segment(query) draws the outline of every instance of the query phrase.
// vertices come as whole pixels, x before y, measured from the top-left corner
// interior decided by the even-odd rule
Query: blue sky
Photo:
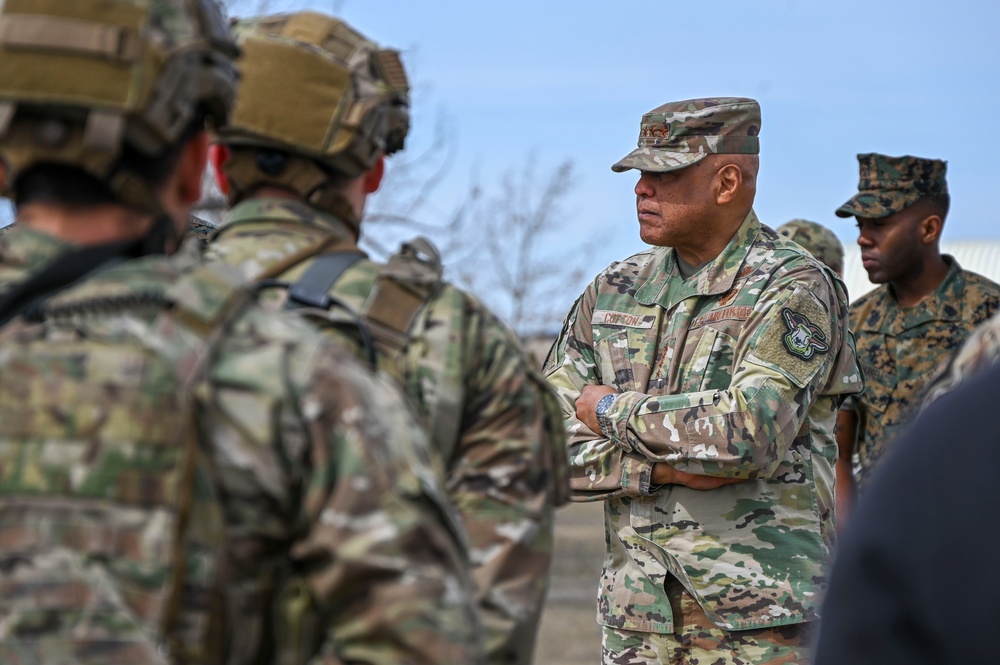
[[[763,111],[761,169],[756,208],[763,221],[774,226],[798,216],[829,225],[847,245],[855,243],[853,221],[836,218],[832,212],[857,189],[857,153],[873,151],[947,159],[953,203],[944,240],[1000,238],[996,199],[1000,132],[994,125],[1000,105],[1000,3],[985,1],[772,0],[697,2],[522,0],[462,2],[439,0],[230,0],[237,14],[264,5],[269,11],[310,8],[337,13],[374,40],[402,51],[414,85],[409,155],[422,150],[433,141],[435,123],[442,113],[449,130],[451,157],[446,176],[433,197],[443,217],[463,198],[472,172],[488,187],[535,156],[540,177],[568,159],[575,167],[573,190],[562,206],[566,236],[604,240],[585,257],[584,273],[591,276],[612,261],[641,250],[634,210],[635,173],[615,174],[608,167],[635,146],[640,114],[665,102],[703,96],[747,96],[759,99]],[[567,308],[581,285],[568,285],[564,304]],[[560,260],[557,242],[550,260]]]
[[[706,96],[747,96],[759,99],[763,111],[761,171],[756,210],[772,227],[797,216],[828,224],[847,244],[855,241],[853,223],[834,217],[833,211],[857,189],[857,153],[872,151],[947,159],[953,206],[945,231],[945,239],[999,237],[995,198],[1000,132],[993,124],[1000,105],[1000,2],[911,2],[774,0],[698,2],[567,2],[562,0],[489,2],[346,0],[285,5],[339,11],[352,25],[383,44],[402,49],[415,81],[411,150],[430,140],[435,114],[442,108],[453,131],[454,155],[447,181],[438,193],[442,201],[459,194],[473,168],[486,180],[536,154],[542,172],[567,159],[574,162],[578,180],[567,206],[566,232],[612,234],[592,259],[594,271],[641,248],[634,213],[634,174],[612,174],[609,166],[635,145],[640,114],[667,101]]]

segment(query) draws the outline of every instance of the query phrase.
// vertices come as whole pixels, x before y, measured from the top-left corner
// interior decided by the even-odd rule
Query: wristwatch
[[[604,395],[597,403],[595,409],[596,418],[602,434],[610,438],[612,433],[611,426],[611,422],[608,414],[615,400],[619,395],[615,393]]]

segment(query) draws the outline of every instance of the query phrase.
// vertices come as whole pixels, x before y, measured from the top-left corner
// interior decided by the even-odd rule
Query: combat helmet
[[[9,194],[18,177],[34,165],[48,163],[76,166],[106,184],[122,203],[161,218],[164,213],[152,186],[139,174],[123,166],[120,159],[126,147],[153,158],[178,141],[200,112],[218,126],[225,122],[232,107],[238,77],[234,61],[239,51],[228,33],[226,22],[215,0],[4,0],[0,5],[0,155],[5,171],[4,194]]]
[[[314,207],[330,211],[357,229],[358,219],[338,190],[338,185],[369,170],[381,154],[389,155],[401,149],[409,129],[409,85],[398,51],[381,48],[339,19],[315,12],[305,11],[239,21],[234,30],[242,52],[241,69],[243,76],[231,122],[219,131],[219,141],[233,150],[224,170],[230,186],[231,205],[253,188],[268,184],[290,189]]]

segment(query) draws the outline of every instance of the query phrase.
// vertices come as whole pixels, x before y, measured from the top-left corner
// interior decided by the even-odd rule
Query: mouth
[[[874,257],[862,255],[861,259],[863,267],[868,270],[872,268],[877,265],[877,261]]]

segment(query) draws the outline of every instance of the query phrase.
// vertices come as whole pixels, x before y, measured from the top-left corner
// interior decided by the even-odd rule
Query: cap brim
[[[917,201],[921,196],[898,196],[887,197],[868,191],[857,194],[835,211],[836,216],[844,218],[857,217],[872,219],[884,218],[903,210]]]
[[[676,152],[654,149],[646,147],[640,147],[635,149],[622,159],[611,166],[612,171],[620,173],[632,169],[650,172],[667,172],[682,169],[703,159],[709,153],[699,152],[694,153],[688,152]]]

